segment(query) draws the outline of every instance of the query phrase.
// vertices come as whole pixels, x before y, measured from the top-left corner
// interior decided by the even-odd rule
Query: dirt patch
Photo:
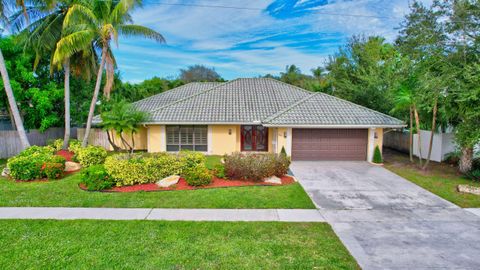
[[[74,153],[66,150],[61,150],[56,153],[56,155],[58,155],[63,157],[67,160],[65,161],[73,161]]]
[[[141,184],[130,186],[114,187],[110,189],[106,190],[102,190],[102,192],[122,192],[153,191],[164,191],[187,190],[207,189],[216,188],[241,187],[244,186],[276,186],[287,185],[291,184],[295,182],[294,178],[287,176],[281,176],[282,184],[274,184],[262,182],[257,182],[245,180],[230,180],[218,178],[214,177],[209,185],[196,187],[188,185],[188,183],[181,177],[177,184],[170,187],[164,188],[157,186],[155,183]],[[80,184],[79,187],[84,190],[87,190],[84,185]]]

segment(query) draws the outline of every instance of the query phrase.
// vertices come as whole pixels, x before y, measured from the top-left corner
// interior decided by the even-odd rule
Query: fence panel
[[[383,146],[386,147],[394,149],[405,153],[409,153],[409,134],[407,130],[407,132],[397,131],[389,131],[384,134],[383,142]]]
[[[19,137],[17,131],[13,130],[6,131],[0,131],[0,158],[8,158],[12,156],[17,155],[22,149]],[[64,128],[51,128],[43,132],[36,130],[31,130],[27,132],[27,137],[31,145],[45,146],[52,140],[59,139],[63,139],[64,135]],[[71,128],[71,138],[77,138],[77,128]]]

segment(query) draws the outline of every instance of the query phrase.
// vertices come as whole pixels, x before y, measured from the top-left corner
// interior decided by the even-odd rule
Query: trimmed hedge
[[[236,152],[230,155],[225,155],[224,158],[225,162],[224,166],[227,177],[231,179],[241,179],[257,181],[261,181],[265,178],[272,176],[282,176],[287,174],[291,161],[286,155],[280,154],[273,154],[269,153],[263,154],[244,154]]]
[[[208,169],[205,164],[199,164],[195,166],[185,169],[182,173],[182,175],[187,183],[192,186],[202,186],[210,184],[212,180],[212,175],[210,171]]]
[[[75,156],[79,163],[84,167],[88,167],[94,165],[99,165],[104,163],[107,156],[107,152],[103,147],[97,146],[88,146],[84,148],[78,148],[76,154],[75,152]]]
[[[10,175],[17,180],[25,181],[44,178],[55,179],[62,177],[65,166],[65,159],[59,156],[55,156],[53,147],[49,146],[42,147],[38,146],[32,146],[23,151],[16,156],[9,159],[7,165],[10,171]]]
[[[180,174],[184,165],[178,156],[161,153],[159,154],[150,154],[146,155],[136,154],[132,155],[128,154],[120,154],[107,157],[105,161],[105,168],[107,172],[114,180],[117,186],[121,186],[156,182],[161,179],[171,175],[176,175]]]
[[[379,146],[376,146],[374,150],[373,161],[372,159],[373,163],[379,164],[383,163],[383,160],[381,152],[379,148]]]
[[[105,165],[93,165],[83,170],[82,175],[82,184],[84,184],[87,189],[91,191],[96,190],[102,190],[111,188],[115,184],[113,180],[108,174],[104,166]]]

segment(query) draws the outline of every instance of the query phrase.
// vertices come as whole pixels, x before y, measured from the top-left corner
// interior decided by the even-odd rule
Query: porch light
[[[378,135],[377,132],[374,132],[374,138],[377,139],[378,139]]]
[[[288,132],[284,131],[284,138],[287,138],[287,133]]]
[[[228,132],[229,135],[233,134],[232,133],[232,129],[229,129]]]

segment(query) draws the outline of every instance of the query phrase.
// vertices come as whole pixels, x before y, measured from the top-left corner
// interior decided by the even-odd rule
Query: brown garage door
[[[292,144],[292,160],[366,160],[368,135],[367,129],[293,129]]]

